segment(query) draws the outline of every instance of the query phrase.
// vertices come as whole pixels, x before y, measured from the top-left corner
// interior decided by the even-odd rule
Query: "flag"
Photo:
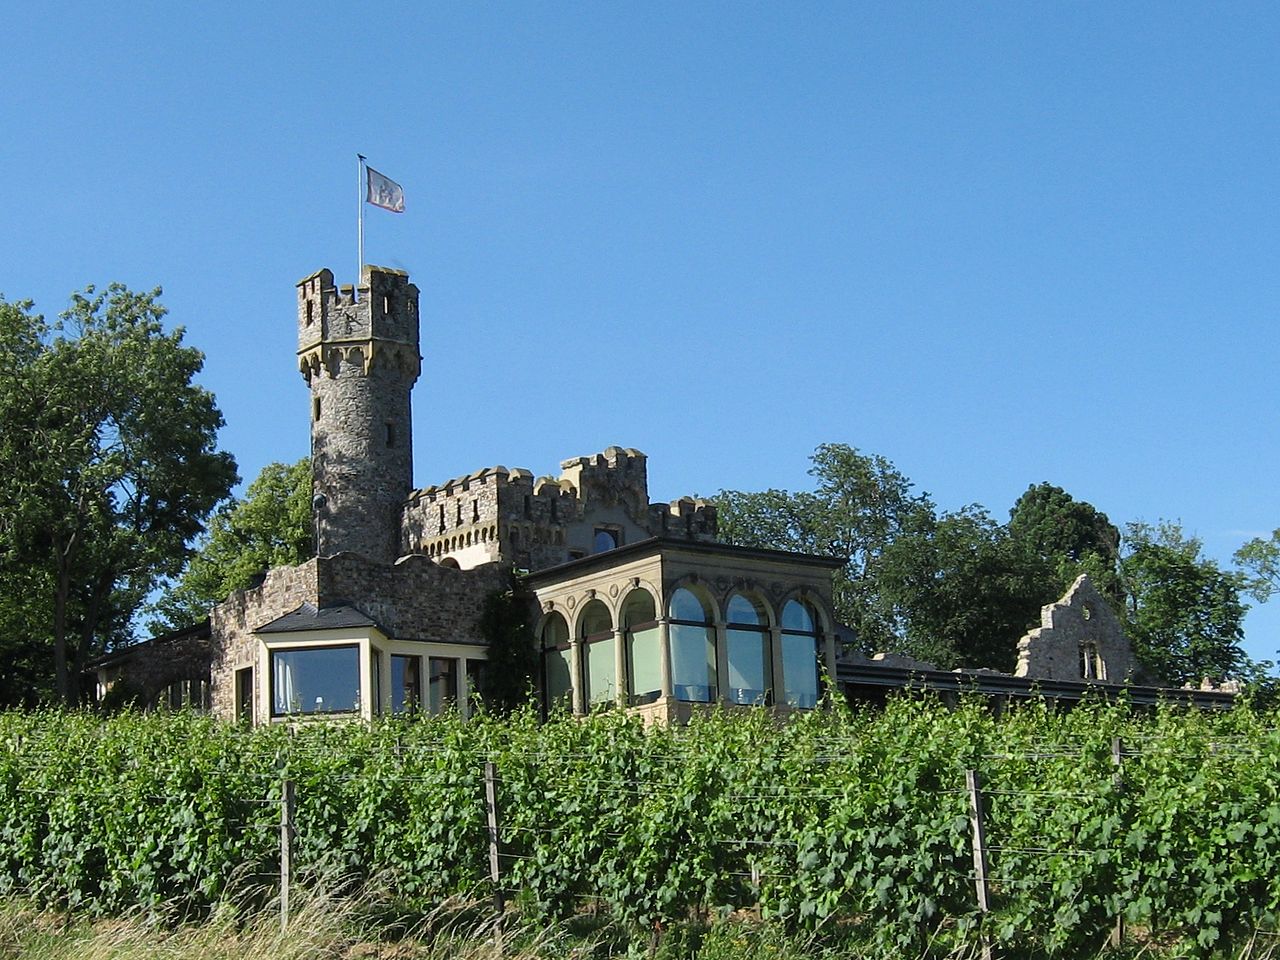
[[[370,167],[366,166],[367,178],[367,192],[366,201],[371,204],[396,213],[404,213],[404,197],[403,190],[400,185]]]

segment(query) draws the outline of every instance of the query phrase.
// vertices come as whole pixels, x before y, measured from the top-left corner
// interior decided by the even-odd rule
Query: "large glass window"
[[[819,694],[819,667],[821,652],[816,627],[816,618],[809,607],[798,600],[791,600],[783,607],[781,641],[786,704],[795,707],[812,708],[817,706]]]
[[[391,708],[393,714],[410,713],[415,712],[421,708],[421,657],[394,655],[391,658]]]
[[[568,626],[563,617],[556,613],[548,618],[542,630],[544,704],[548,713],[562,706],[572,709],[572,692],[571,649]]]
[[[692,591],[681,587],[672,596],[669,607],[669,635],[671,650],[672,679],[675,697],[680,700],[696,702],[709,702],[715,699],[717,691],[715,632],[709,605]]]
[[[580,630],[582,641],[582,652],[585,659],[586,702],[588,706],[612,702],[617,699],[616,640],[610,615],[602,601],[592,600],[583,608]]]
[[[429,709],[432,714],[440,714],[456,707],[457,701],[457,685],[456,660],[452,658],[441,658],[431,657],[429,661]]]
[[[271,651],[270,662],[272,686],[272,716],[353,712],[359,709],[360,670],[359,665],[359,648],[355,645]]]
[[[622,615],[627,647],[627,666],[628,700],[632,705],[655,702],[662,694],[660,638],[653,597],[645,590],[637,589],[627,596]]]
[[[764,705],[772,701],[772,657],[766,616],[762,604],[741,595],[733,595],[726,609],[727,628],[726,635],[728,672],[727,685],[727,697],[732,703]]]

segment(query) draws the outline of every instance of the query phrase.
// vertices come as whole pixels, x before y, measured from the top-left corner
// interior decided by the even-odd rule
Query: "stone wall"
[[[392,638],[406,640],[483,643],[478,624],[486,596],[511,588],[510,574],[502,565],[492,564],[468,570],[442,566],[421,555],[406,556],[392,566],[370,562],[357,555],[345,554],[320,560],[317,587],[318,607],[349,604],[377,622]]]
[[[611,447],[602,453],[563,461],[561,477],[534,477],[530,471],[496,466],[412,492],[406,505],[402,524],[401,553],[421,553],[439,561],[450,560],[465,568],[499,560],[524,570],[538,571],[591,553],[597,527],[615,530],[624,544],[656,536],[714,541],[717,526],[714,505],[687,497],[665,505],[648,502],[646,457],[636,450]]]
[[[1124,683],[1132,678],[1137,668],[1132,649],[1119,620],[1087,575],[1080,575],[1061,599],[1042,608],[1041,624],[1019,640],[1016,676],[1063,680],[1096,680],[1111,683]]]
[[[163,635],[125,649],[104,659],[96,668],[95,691],[99,703],[113,709],[129,702],[144,707],[156,705],[168,686],[176,683],[195,684],[194,689],[202,691],[208,687],[214,651],[209,626],[205,624]]]
[[[313,559],[299,565],[271,568],[260,586],[235,592],[225,601],[211,609],[210,620],[213,648],[211,675],[212,712],[222,720],[235,720],[235,669],[256,665],[257,639],[252,630],[296,609],[305,602],[316,603],[317,561]]]

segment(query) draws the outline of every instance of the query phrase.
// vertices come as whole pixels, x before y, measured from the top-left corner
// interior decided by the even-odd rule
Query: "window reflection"
[[[709,702],[715,699],[717,691],[715,632],[709,605],[687,588],[680,588],[673,593],[669,606],[670,614],[669,632],[671,656],[673,691],[676,699],[694,702]]]
[[[741,595],[734,595],[727,606],[726,649],[728,665],[727,696],[732,703],[764,705],[772,701],[772,656],[766,617],[762,604]]]
[[[607,608],[600,600],[592,600],[583,609],[581,622],[582,650],[585,661],[585,678],[586,701],[588,706],[612,702],[617,696],[616,640],[611,617]]]
[[[571,648],[567,623],[557,612],[548,618],[542,630],[544,707],[548,713],[563,705],[572,708],[572,695]]]
[[[817,706],[819,695],[818,673],[821,654],[821,650],[815,625],[817,620],[809,606],[797,600],[791,600],[783,607],[781,644],[783,674],[785,685],[785,702],[792,707],[812,708]]]
[[[352,645],[272,651],[270,661],[272,685],[272,716],[352,712],[359,708],[360,671],[358,646]]]
[[[392,713],[396,714],[416,712],[421,706],[421,657],[394,655],[391,657]]]
[[[646,590],[636,589],[628,597],[624,605],[622,618],[626,637],[628,700],[632,705],[655,702],[662,694],[660,642],[655,606],[652,596]]]
[[[452,658],[441,658],[431,657],[429,661],[429,708],[431,713],[439,714],[455,707],[457,702],[457,684],[456,661]]]

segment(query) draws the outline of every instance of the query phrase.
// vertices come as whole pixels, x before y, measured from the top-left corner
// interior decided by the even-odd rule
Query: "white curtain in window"
[[[291,666],[284,657],[277,657],[273,666],[274,696],[275,702],[274,713],[281,714],[292,712],[294,708],[295,698],[295,690]]]

